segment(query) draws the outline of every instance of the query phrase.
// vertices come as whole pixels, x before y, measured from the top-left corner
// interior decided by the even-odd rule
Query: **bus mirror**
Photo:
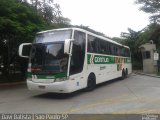
[[[30,51],[32,43],[23,43],[19,46],[19,52],[18,50],[19,54],[20,57],[29,58]]]
[[[72,39],[66,39],[64,43],[64,53],[66,54],[70,54],[70,48],[71,42],[74,40]]]

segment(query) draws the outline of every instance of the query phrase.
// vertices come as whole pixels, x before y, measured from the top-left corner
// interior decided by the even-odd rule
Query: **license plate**
[[[45,89],[45,86],[41,86],[43,85],[39,86],[40,89]]]

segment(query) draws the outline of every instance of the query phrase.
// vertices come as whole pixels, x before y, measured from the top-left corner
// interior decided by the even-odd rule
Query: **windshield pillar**
[[[71,60],[72,55],[69,55],[68,62],[67,75],[68,78],[70,74],[70,70]],[[70,49],[70,53],[72,53],[73,42],[71,42]],[[72,39],[74,38],[74,30],[72,30],[71,40]]]
[[[69,59],[70,59],[69,61],[68,76],[71,75],[76,74],[82,72],[84,64],[85,54],[85,50],[86,34],[83,32],[75,30],[74,33],[74,39],[73,37],[74,41],[72,42],[71,43],[71,49],[70,51],[71,55]]]

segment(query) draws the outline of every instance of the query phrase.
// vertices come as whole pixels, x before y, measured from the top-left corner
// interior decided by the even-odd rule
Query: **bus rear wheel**
[[[90,74],[92,75],[89,75],[87,85],[87,89],[85,90],[90,91],[94,90],[95,86],[96,88],[96,79],[94,74]]]

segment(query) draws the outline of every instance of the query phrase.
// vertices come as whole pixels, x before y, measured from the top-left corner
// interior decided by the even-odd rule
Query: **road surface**
[[[18,86],[12,86],[14,87],[0,89],[0,113],[35,113],[33,114],[40,113],[48,113],[52,114],[59,113],[73,114],[77,113],[84,114],[101,114],[105,113],[124,114],[130,114],[155,113],[160,113],[160,78],[156,78],[142,75],[131,74],[129,77],[124,80],[114,80],[111,82],[107,82],[103,84],[97,86],[94,91],[90,92],[79,91],[69,95],[62,94],[48,93],[41,92],[37,91],[29,91],[26,87],[26,85]]]

